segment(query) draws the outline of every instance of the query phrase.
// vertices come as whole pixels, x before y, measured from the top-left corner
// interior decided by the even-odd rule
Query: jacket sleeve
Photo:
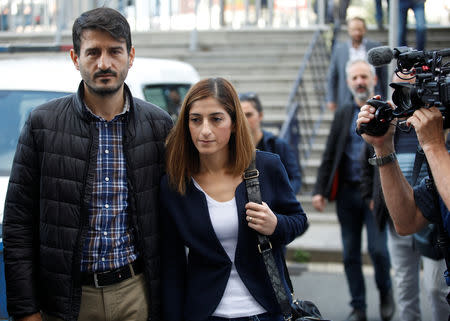
[[[312,195],[318,194],[323,196],[328,197],[328,192],[327,190],[328,180],[333,177],[330,177],[332,174],[338,140],[339,136],[345,134],[340,132],[340,128],[342,127],[342,114],[343,108],[336,111],[329,134],[327,140],[326,146],[322,158],[321,163],[318,169],[316,182],[313,191]]]
[[[340,45],[336,43],[336,46],[332,52],[330,63],[328,71],[327,81],[326,102],[333,102],[337,103],[337,97],[339,72],[338,59],[339,55],[338,53]]]
[[[276,157],[275,166],[265,169],[270,173],[266,173],[274,180],[270,180],[271,190],[272,195],[276,195],[269,206],[277,218],[277,225],[275,231],[271,236],[271,240],[284,245],[289,243],[306,230],[307,226],[307,217],[301,205],[297,199],[290,185],[286,170],[278,157]],[[263,185],[268,186],[265,182]]]
[[[39,183],[38,152],[34,144],[31,122],[31,116],[29,116],[20,135],[12,167],[5,203],[3,225],[4,260],[8,314],[17,318],[38,312],[40,309],[37,296],[37,291],[39,248]]]
[[[162,237],[161,261],[162,267],[161,269],[162,273],[161,277],[162,291],[162,302],[163,320],[168,321],[177,321],[184,320],[185,291],[186,287],[186,271],[187,261],[185,248],[179,233],[176,229],[176,225],[173,221],[172,217],[168,211],[168,207],[165,206],[166,202],[171,202],[170,195],[173,195],[168,191],[167,182],[163,180],[161,184],[160,203],[161,207]]]
[[[286,141],[279,139],[278,138],[281,152],[277,152],[280,156],[282,162],[287,172],[288,177],[292,188],[295,194],[298,194],[300,191],[302,182],[301,179],[301,173],[298,161],[293,149],[289,145]]]

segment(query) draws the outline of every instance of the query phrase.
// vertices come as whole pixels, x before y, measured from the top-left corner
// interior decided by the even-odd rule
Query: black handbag
[[[272,286],[279,304],[285,321],[327,320],[322,317],[320,312],[316,305],[310,301],[294,299],[291,301],[288,296],[283,285],[280,274],[277,268],[272,251],[272,245],[268,237],[257,232],[258,246],[258,250],[262,255]],[[262,204],[259,182],[259,172],[256,168],[255,161],[253,158],[253,161],[244,173],[244,177],[249,201]],[[286,280],[293,296],[293,288],[286,264],[283,260]]]

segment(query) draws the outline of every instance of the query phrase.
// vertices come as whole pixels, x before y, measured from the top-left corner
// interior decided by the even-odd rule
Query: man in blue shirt
[[[383,321],[391,320],[395,310],[390,273],[390,262],[386,238],[386,230],[381,231],[377,228],[374,216],[362,197],[360,189],[361,173],[360,155],[365,141],[355,133],[357,114],[369,97],[373,96],[376,80],[375,70],[366,60],[355,60],[348,63],[346,68],[348,85],[354,98],[353,102],[337,110],[335,115],[322,159],[313,193],[312,204],[318,210],[322,212],[326,204],[326,198],[331,200],[335,197],[338,219],[340,224],[343,247],[343,259],[347,280],[352,298],[351,302],[352,310],[347,321],[366,321],[366,302],[364,278],[362,271],[361,238],[363,226],[367,226],[368,248],[374,266],[376,283],[380,294],[380,314]]]

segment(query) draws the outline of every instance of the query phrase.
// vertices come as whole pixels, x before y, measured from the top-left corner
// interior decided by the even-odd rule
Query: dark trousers
[[[377,226],[373,214],[363,200],[357,184],[343,184],[339,189],[337,197],[337,210],[338,218],[341,228],[341,233],[343,248],[343,259],[346,277],[352,299],[350,304],[353,308],[365,310],[366,306],[365,286],[362,268],[362,257],[361,250],[363,225],[366,225],[368,242],[368,249],[374,268],[376,285],[381,294],[385,294],[391,289],[390,262],[387,244],[386,230],[380,231]]]

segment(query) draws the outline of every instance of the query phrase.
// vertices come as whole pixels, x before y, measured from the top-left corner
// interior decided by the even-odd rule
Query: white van
[[[68,53],[65,57],[60,55],[41,57],[31,57],[0,60],[0,213],[0,223],[3,218],[4,203],[9,176],[19,134],[31,109],[49,100],[75,92],[81,79],[80,73],[75,68]],[[126,82],[135,97],[151,102],[173,115],[176,114],[179,105],[192,84],[196,83],[200,79],[197,71],[190,65],[183,62],[171,60],[144,58],[136,58],[132,67],[129,71]]]

